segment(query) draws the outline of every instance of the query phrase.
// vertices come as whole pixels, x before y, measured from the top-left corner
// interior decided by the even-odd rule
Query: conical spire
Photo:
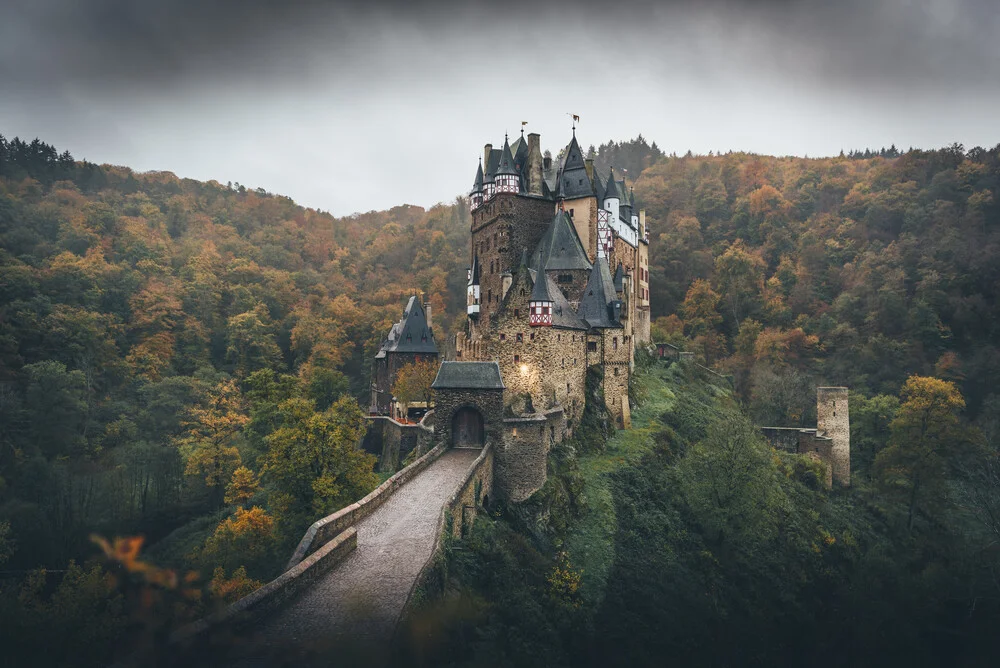
[[[472,192],[473,194],[482,192],[484,179],[482,163],[482,159],[480,158],[478,167]]]
[[[611,166],[605,190],[604,199],[620,199],[618,184],[617,183],[614,176],[613,166]]]
[[[505,142],[502,151],[499,165],[496,174],[499,175],[519,175],[514,165],[514,162],[509,143],[505,134]]]
[[[478,253],[474,257],[472,266],[470,270],[469,281],[468,286],[476,286],[480,284],[480,277],[481,271],[478,257]]]
[[[543,267],[538,264],[534,266],[535,274],[535,278],[533,287],[530,298],[531,302],[548,302],[550,303],[554,301],[548,289],[548,281]]]

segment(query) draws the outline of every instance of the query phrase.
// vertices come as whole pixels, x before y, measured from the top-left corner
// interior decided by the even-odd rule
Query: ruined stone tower
[[[851,470],[850,459],[850,424],[848,398],[848,387],[817,387],[817,429],[825,436],[832,440],[832,451],[831,460],[833,481],[844,486],[849,486]]]

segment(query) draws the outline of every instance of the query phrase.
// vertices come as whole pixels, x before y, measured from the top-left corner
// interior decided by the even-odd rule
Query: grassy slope
[[[627,466],[635,465],[656,447],[655,435],[664,429],[663,418],[686,404],[678,400],[682,393],[687,397],[693,396],[710,407],[714,396],[725,394],[729,391],[713,385],[705,385],[705,379],[692,380],[691,370],[675,365],[669,367],[662,363],[655,364],[636,373],[634,382],[639,383],[644,399],[632,412],[632,429],[617,432],[608,442],[605,451],[579,457],[579,466],[584,482],[584,494],[589,510],[572,525],[565,544],[571,563],[582,572],[580,592],[587,606],[596,610],[603,598],[608,575],[614,562],[617,525],[610,475]],[[691,392],[693,382],[701,386],[701,392]]]

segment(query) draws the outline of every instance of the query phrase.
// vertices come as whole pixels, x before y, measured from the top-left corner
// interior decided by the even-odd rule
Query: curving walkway
[[[416,477],[402,487],[371,515],[357,524],[357,549],[341,563],[292,602],[254,628],[251,639],[258,650],[324,645],[330,647],[344,643],[374,647],[387,646],[411,589],[421,569],[432,553],[441,511],[445,503],[458,489],[471,465],[482,452],[478,449],[450,449]]]

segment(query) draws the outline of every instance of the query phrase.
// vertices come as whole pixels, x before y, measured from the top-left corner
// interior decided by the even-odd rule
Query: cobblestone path
[[[402,487],[371,515],[357,524],[357,548],[339,565],[286,606],[253,629],[252,640],[257,650],[324,645],[330,647],[342,644],[384,647],[390,639],[409,592],[421,568],[431,555],[440,514],[445,503],[458,488],[481,449],[452,449],[445,453],[418,476]]]

